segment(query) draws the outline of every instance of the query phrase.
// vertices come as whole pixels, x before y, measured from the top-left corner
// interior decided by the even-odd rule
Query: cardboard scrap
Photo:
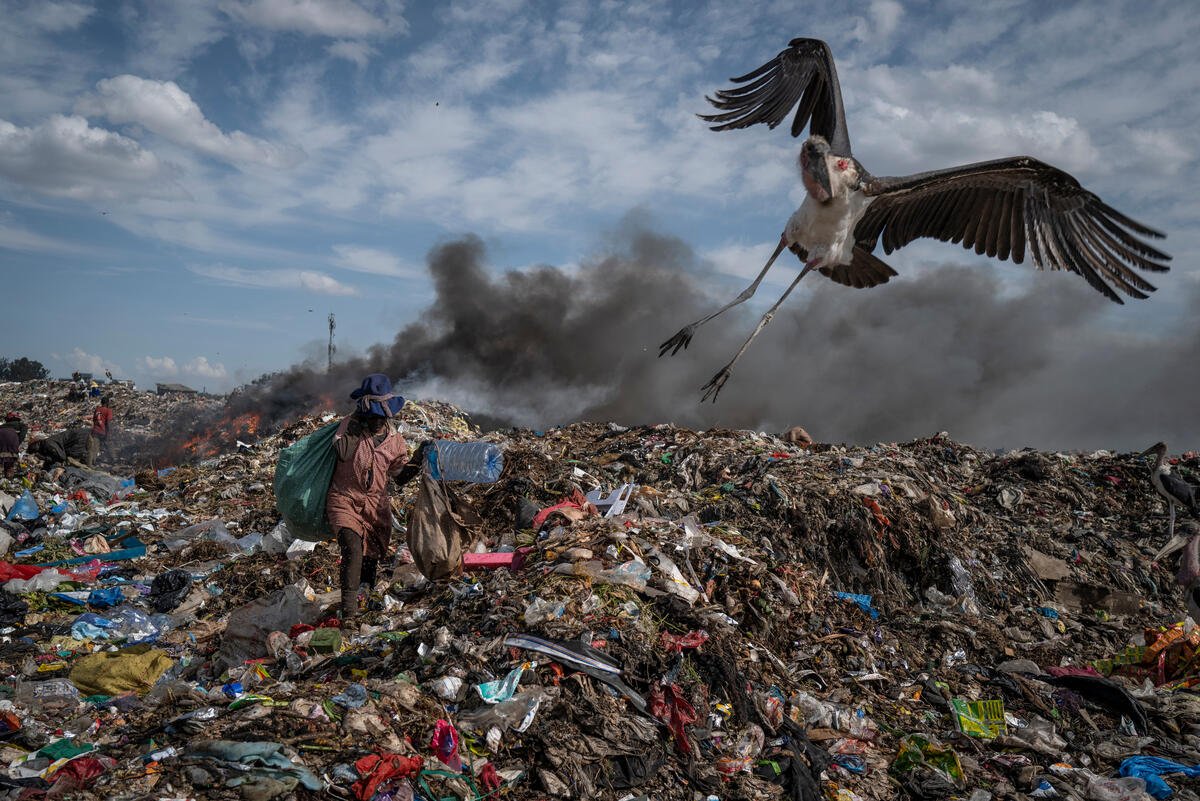
[[[1031,569],[1040,580],[1047,581],[1058,581],[1070,577],[1072,573],[1070,566],[1063,560],[1048,555],[1028,546],[1023,545],[1022,549],[1025,554]]]

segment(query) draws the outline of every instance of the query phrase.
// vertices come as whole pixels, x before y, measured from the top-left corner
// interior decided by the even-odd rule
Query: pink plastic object
[[[462,566],[464,571],[479,570],[489,570],[501,568],[507,568],[512,572],[517,572],[523,569],[525,558],[531,549],[527,547],[522,547],[513,552],[481,553],[465,553],[462,558]]]

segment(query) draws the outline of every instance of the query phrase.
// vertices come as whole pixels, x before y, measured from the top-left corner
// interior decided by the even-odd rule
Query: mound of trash
[[[393,497],[395,552],[353,626],[336,619],[337,545],[293,540],[277,514],[271,485],[278,452],[334,418],[311,416],[197,463],[109,472],[71,466],[51,473],[25,458],[15,480],[1,480],[0,665],[0,793],[9,798],[144,798],[567,799],[814,799],[1193,798],[1199,773],[1200,647],[1170,560],[1151,561],[1166,539],[1166,508],[1147,483],[1148,464],[1132,455],[982,452],[941,435],[901,444],[841,448],[758,432],[579,424],[554,429],[479,432],[461,412],[443,403],[414,403],[402,413],[409,441],[482,439],[503,447],[505,469],[497,482],[454,487],[479,515],[450,578],[427,580],[405,542],[415,484]]]

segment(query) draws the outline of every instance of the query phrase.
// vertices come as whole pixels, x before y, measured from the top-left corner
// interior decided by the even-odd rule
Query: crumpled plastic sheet
[[[192,581],[191,574],[187,571],[179,569],[174,569],[156,576],[151,583],[149,601],[154,610],[161,613],[170,612],[180,605],[190,590]]]
[[[1119,772],[1121,776],[1142,778],[1146,783],[1146,791],[1156,799],[1164,799],[1173,795],[1174,791],[1161,777],[1166,774],[1179,774],[1190,777],[1200,776],[1200,765],[1188,766],[1165,758],[1145,756],[1136,756],[1125,759],[1120,765]]]
[[[332,697],[330,701],[348,709],[357,709],[362,707],[366,702],[368,697],[366,688],[362,684],[352,683],[346,687],[343,692]]]
[[[515,668],[503,678],[478,685],[476,689],[480,697],[488,704],[496,704],[511,699],[516,690],[521,677],[525,670],[536,667],[536,663],[530,663],[526,662]]]

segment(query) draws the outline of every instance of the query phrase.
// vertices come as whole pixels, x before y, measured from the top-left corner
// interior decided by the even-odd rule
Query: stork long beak
[[[1152,561],[1157,562],[1164,558],[1178,551],[1188,544],[1191,536],[1180,533],[1176,533],[1154,556]]]
[[[826,159],[822,154],[814,158],[809,158],[807,167],[813,186],[809,188],[815,199],[823,203],[829,201],[832,197],[832,188]],[[817,188],[818,192],[812,192],[813,188]]]
[[[1177,583],[1181,586],[1192,587],[1200,577],[1200,535],[1193,534],[1186,547],[1180,563],[1176,578]]]
[[[1166,445],[1161,442],[1154,444],[1138,455],[1138,458],[1161,452],[1165,455],[1166,451]]]

